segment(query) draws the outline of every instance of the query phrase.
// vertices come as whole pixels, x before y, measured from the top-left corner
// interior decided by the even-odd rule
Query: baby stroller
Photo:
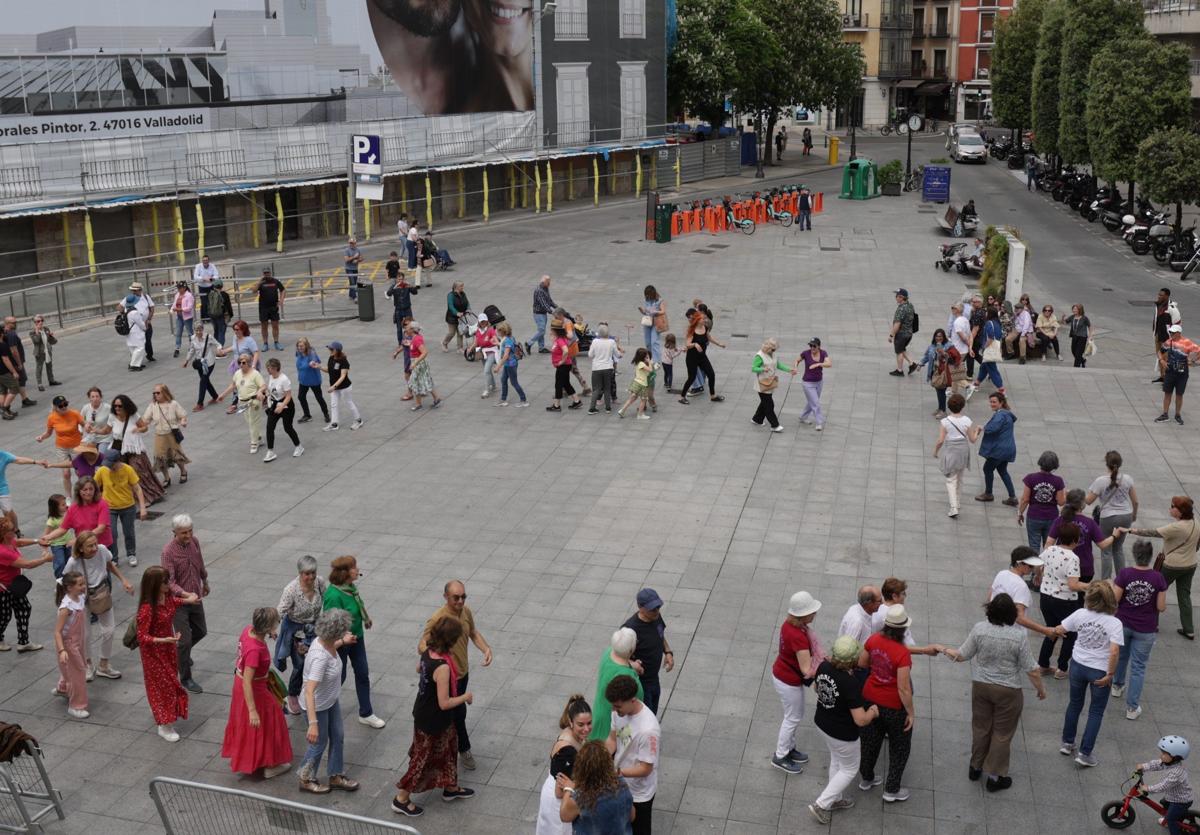
[[[464,357],[469,361],[474,361],[473,350],[474,335],[478,330],[478,317],[474,312],[469,309],[466,312],[458,321],[457,327],[458,333],[463,339],[466,346],[464,350]]]

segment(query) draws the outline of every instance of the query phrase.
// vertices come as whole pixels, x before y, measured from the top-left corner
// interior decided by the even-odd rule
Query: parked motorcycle
[[[1182,231],[1180,235],[1168,248],[1166,262],[1170,269],[1177,272],[1182,271],[1200,244],[1194,226]]]
[[[1003,135],[990,142],[989,153],[993,158],[1003,161],[1007,158],[1012,148],[1012,141],[1009,135]]]
[[[944,272],[948,272],[955,263],[960,253],[966,248],[966,242],[959,242],[957,243],[943,244],[939,245],[939,258],[934,262],[935,268],[939,268]]]
[[[1127,227],[1122,236],[1137,255],[1144,255],[1149,253],[1151,249],[1151,237],[1156,234],[1160,237],[1165,236],[1170,233],[1171,229],[1167,222],[1167,217],[1165,213],[1155,213],[1149,216],[1137,217],[1133,215],[1126,215]]]

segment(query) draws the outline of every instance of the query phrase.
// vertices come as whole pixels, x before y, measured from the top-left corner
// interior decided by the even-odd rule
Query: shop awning
[[[920,86],[922,83],[922,79],[906,79],[900,81],[895,85],[896,89],[912,89]]]
[[[916,91],[918,95],[940,95],[945,93],[949,88],[949,83],[943,82],[926,82]]]

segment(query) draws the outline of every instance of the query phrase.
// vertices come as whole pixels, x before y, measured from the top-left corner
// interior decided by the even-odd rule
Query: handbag
[[[936,389],[945,389],[950,387],[953,382],[953,377],[951,369],[948,363],[941,363],[935,370],[931,378],[931,386]]]
[[[1109,499],[1108,497],[1115,493],[1117,490],[1110,485],[1109,489],[1102,494],[1099,502],[1092,512],[1092,519],[1098,524],[1100,521],[1100,512]]]
[[[266,681],[267,689],[282,708],[286,703],[287,697],[287,686],[283,679],[282,675],[273,667],[268,667],[268,673]]]
[[[171,429],[171,433],[173,437],[177,444],[181,444],[184,440],[184,436],[182,430],[177,427]]]
[[[760,389],[765,393],[773,392],[778,386],[779,380],[778,376],[773,376],[760,382]]]
[[[209,373],[204,370],[207,364],[203,362],[202,357],[206,355],[210,337],[206,335],[204,345],[200,353],[200,356],[193,360],[191,364],[194,370],[203,373]]]
[[[109,612],[113,607],[113,602],[110,584],[106,581],[94,587],[88,586],[86,606],[89,613],[97,615]]]
[[[644,327],[649,327],[653,325],[653,317],[649,315],[643,315],[641,318],[641,325]]]
[[[139,645],[137,635],[137,617],[135,616],[129,621],[122,640],[122,644],[130,651],[137,649]]]
[[[999,363],[1002,359],[1002,353],[999,340],[993,339],[985,346],[982,357],[984,362]]]

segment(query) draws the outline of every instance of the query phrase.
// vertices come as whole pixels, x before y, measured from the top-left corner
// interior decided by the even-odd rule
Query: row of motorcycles
[[[1027,155],[1032,154],[1034,149],[1029,141],[1024,141],[1018,146],[1013,141],[1011,135],[1006,133],[995,138],[986,140],[989,155],[1000,161],[1006,161],[1008,169],[1019,170],[1025,167]]]
[[[1039,190],[1048,192],[1053,200],[1064,203],[1090,222],[1101,222],[1108,231],[1121,235],[1136,255],[1152,254],[1158,263],[1168,265],[1172,270],[1182,271],[1198,252],[1195,226],[1182,230],[1177,237],[1167,212],[1160,212],[1144,197],[1138,197],[1132,207],[1123,199],[1119,191],[1111,186],[1096,186],[1093,176],[1069,167],[1057,172],[1046,171],[1037,177],[1036,184]]]

